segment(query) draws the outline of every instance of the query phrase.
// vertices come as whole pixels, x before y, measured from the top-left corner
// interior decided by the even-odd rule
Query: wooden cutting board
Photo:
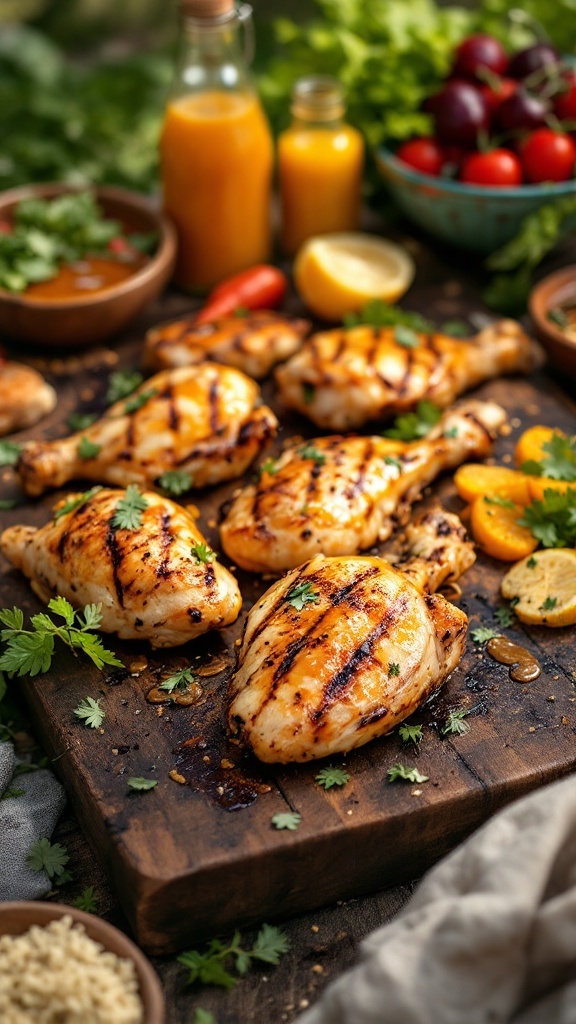
[[[234,627],[171,652],[151,652],[136,644],[114,644],[127,669],[104,674],[65,651],[58,654],[48,675],[22,683],[37,732],[67,790],[76,813],[99,858],[110,874],[139,943],[152,953],[167,953],[216,933],[293,914],[416,876],[509,800],[570,771],[576,763],[576,630],[525,629],[519,626],[507,633],[534,652],[544,670],[537,681],[525,687],[511,681],[506,668],[494,662],[469,640],[463,660],[433,704],[412,718],[425,726],[419,755],[393,734],[330,764],[345,764],[351,780],[344,788],[325,791],[314,782],[319,765],[263,768],[227,740],[223,726],[225,684],[247,611],[268,584],[238,571],[245,607]],[[531,423],[541,422],[576,433],[576,411],[544,375],[530,380],[495,381],[478,390],[477,396],[502,403],[508,411],[513,432],[496,443],[497,460],[509,459],[519,432]],[[71,410],[101,407],[107,376],[116,354],[107,350],[49,365],[58,374],[59,408],[33,435],[58,436]],[[481,555],[463,580],[461,604],[470,617],[470,628],[494,623],[502,566]],[[161,676],[190,663],[201,675],[203,699],[193,708],[151,705],[145,697]],[[33,613],[41,607],[22,577],[3,562],[0,583],[1,605],[18,605]],[[194,498],[202,510],[200,525],[217,548],[216,510],[238,485],[230,484]],[[84,727],[72,711],[87,694],[99,697],[107,715],[101,731]],[[3,522],[45,523],[54,495],[1,515]],[[450,709],[470,709],[468,734],[444,739],[439,733]],[[387,768],[399,761],[417,768],[430,779],[422,785],[387,781]],[[294,809],[303,816],[297,832],[271,828],[272,815]],[[133,794],[126,785],[130,775],[159,779],[154,791]],[[435,489],[452,511],[462,508],[449,477]],[[313,434],[303,420],[283,417],[285,433]],[[123,365],[138,365],[136,342],[119,347]],[[2,496],[17,493],[9,471],[5,471]],[[178,312],[184,300],[178,300],[163,316]],[[186,781],[173,781],[172,771]]]

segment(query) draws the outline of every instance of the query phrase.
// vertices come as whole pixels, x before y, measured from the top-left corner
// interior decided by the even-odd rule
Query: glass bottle
[[[182,44],[172,91],[166,110],[160,142],[161,170],[164,207],[176,225],[179,242],[175,281],[189,290],[204,291],[231,274],[268,259],[270,248],[270,205],[273,147],[270,129],[249,76],[245,50],[251,42],[251,8],[245,4],[236,9],[233,0],[184,0]]]
[[[296,81],[293,92],[291,110],[293,117],[292,125],[280,135],[278,142],[278,167],[281,207],[281,244],[285,253],[292,256],[306,239],[312,235],[354,230],[358,227],[364,148],[362,134],[342,120],[345,110],[341,86],[337,80],[327,76],[312,76]]]

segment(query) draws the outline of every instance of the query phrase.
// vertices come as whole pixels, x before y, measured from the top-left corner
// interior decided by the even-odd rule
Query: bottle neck
[[[290,127],[294,130],[318,130],[334,132],[340,130],[345,122],[340,116],[328,119],[323,118],[319,119],[313,116],[305,116],[293,114]]]
[[[251,80],[245,55],[241,19],[235,10],[228,15],[213,19],[184,16],[172,93],[173,97],[190,93],[210,90],[227,91],[247,91],[252,89]],[[242,21],[249,23],[250,13],[243,15]]]

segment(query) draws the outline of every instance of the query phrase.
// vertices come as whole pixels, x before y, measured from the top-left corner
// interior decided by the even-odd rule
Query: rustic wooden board
[[[238,572],[245,608],[235,627],[172,652],[146,652],[148,666],[136,676],[129,672],[142,646],[115,644],[128,670],[105,675],[64,652],[58,655],[48,676],[23,683],[36,728],[65,785],[77,815],[97,855],[109,873],[139,942],[150,951],[168,952],[213,933],[287,915],[414,877],[507,801],[571,770],[576,763],[575,657],[574,630],[517,629],[511,634],[531,649],[542,662],[542,677],[524,688],[510,680],[506,671],[469,643],[465,657],[434,703],[414,718],[425,726],[419,758],[394,736],[376,741],[344,759],[352,780],[344,789],[325,792],[313,782],[319,765],[264,769],[227,741],[223,727],[223,693],[247,610],[267,584]],[[507,407],[513,431],[496,445],[497,460],[509,458],[518,433],[531,422],[543,422],[576,433],[575,410],[544,375],[533,380],[496,381],[476,392]],[[61,397],[58,408],[35,435],[57,436],[72,409],[101,408],[107,376],[116,353],[106,349],[87,358],[50,362]],[[193,708],[166,707],[161,713],[144,698],[160,675],[190,662],[202,671],[220,666],[219,674],[204,676],[204,700]],[[482,556],[463,580],[462,604],[471,618],[471,629],[481,623],[492,625],[502,567]],[[2,564],[0,601],[35,611],[40,606],[19,574]],[[87,693],[100,696],[107,715],[102,731],[88,730],[73,717],[73,709]],[[202,509],[201,526],[217,548],[216,510],[235,488],[232,483],[196,500]],[[442,740],[438,728],[451,708],[473,708],[468,735]],[[387,783],[387,768],[398,760],[417,765],[431,780],[420,786]],[[54,496],[2,515],[2,522],[44,523]],[[302,822],[296,833],[271,829],[270,816],[287,808],[300,810]],[[159,786],[151,793],[129,793],[125,780],[132,775],[158,778]],[[151,312],[150,321],[177,314],[187,303],[175,297]],[[123,365],[138,365],[136,335],[117,348]],[[437,489],[452,510],[462,507],[448,478]],[[313,433],[303,421],[284,417],[285,432]],[[4,471],[3,497],[17,493],[9,470]],[[167,777],[174,767],[187,779],[183,786]],[[446,298],[441,316],[455,315]],[[419,307],[431,306],[423,292]]]

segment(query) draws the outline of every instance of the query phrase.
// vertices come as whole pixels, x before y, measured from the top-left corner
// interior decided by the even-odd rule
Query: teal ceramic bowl
[[[496,188],[470,185],[447,178],[438,178],[422,174],[403,163],[388,149],[380,146],[375,155],[379,171],[399,209],[414,223],[436,238],[460,248],[487,254],[502,245],[517,233],[524,218],[543,205],[563,196],[576,195],[576,180],[555,183]]]

